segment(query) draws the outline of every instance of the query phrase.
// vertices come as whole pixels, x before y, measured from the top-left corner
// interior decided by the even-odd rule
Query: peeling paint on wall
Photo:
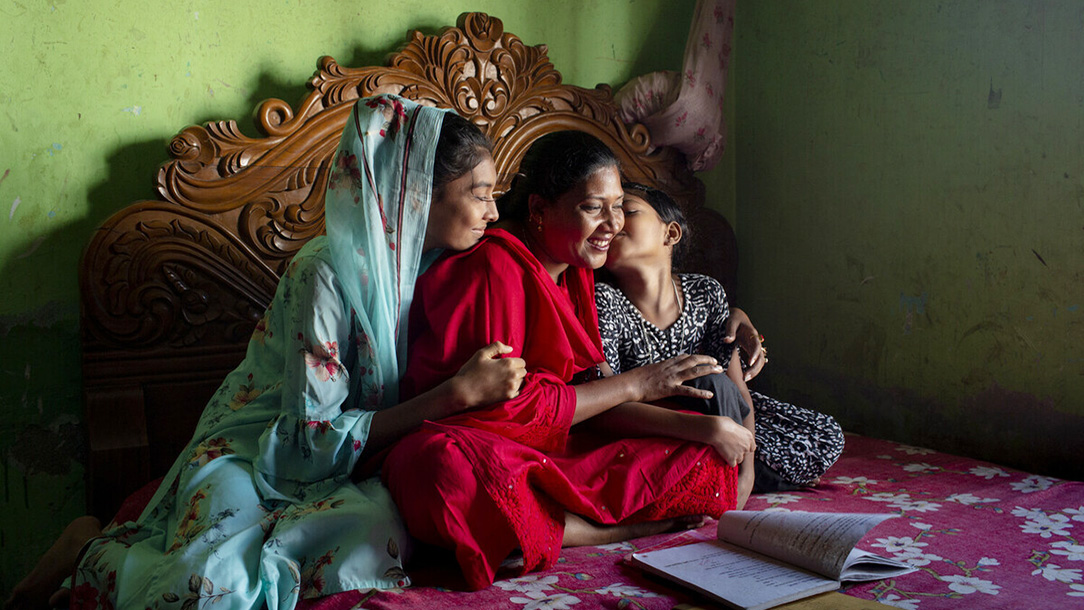
[[[73,420],[75,416],[69,416],[63,423],[55,422],[48,427],[37,425],[30,425],[20,430],[13,445],[8,448],[7,457],[14,466],[24,475],[31,476],[38,474],[63,475],[71,472],[73,462],[84,463],[86,459],[86,447],[81,425]]]
[[[28,250],[17,256],[16,259],[25,259],[29,257],[35,253],[40,247],[47,237],[44,236],[38,236],[32,243]]]
[[[3,410],[4,423],[0,428],[0,508],[5,517],[0,520],[0,594],[5,593],[32,566],[37,556],[44,551],[67,522],[85,512],[84,485],[86,446],[81,418],[82,410],[79,373],[78,308],[74,304],[52,303],[19,315],[0,315],[0,406]],[[13,540],[19,544],[19,552],[14,552],[10,545]]]
[[[66,306],[54,301],[32,311],[15,315],[0,315],[0,338],[4,338],[15,329],[22,326],[32,326],[38,328],[48,328],[63,324],[67,320],[75,320],[78,315],[78,307],[70,305]]]
[[[918,296],[910,296],[900,292],[899,310],[904,313],[903,333],[906,335],[910,334],[913,327],[914,319],[915,315],[923,316],[926,312],[926,305],[928,297],[927,293],[925,292]]]
[[[993,87],[993,82],[991,78],[990,87],[987,99],[987,109],[999,109],[1002,97],[1002,89],[998,88],[996,91]]]

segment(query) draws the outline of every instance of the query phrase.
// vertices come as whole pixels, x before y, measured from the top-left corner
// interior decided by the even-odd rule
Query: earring
[[[529,223],[533,224],[536,232],[541,232],[543,228],[543,223],[540,215],[536,215],[532,214]]]

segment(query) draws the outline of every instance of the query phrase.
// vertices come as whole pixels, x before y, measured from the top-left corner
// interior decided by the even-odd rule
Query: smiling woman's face
[[[497,220],[498,214],[493,194],[496,183],[496,171],[492,159],[488,156],[471,170],[445,184],[434,196],[430,209],[423,250],[442,248],[459,251],[470,248],[480,240],[488,224]]]
[[[558,273],[566,266],[598,269],[605,263],[611,240],[622,228],[624,221],[622,208],[623,194],[618,167],[606,164],[553,201],[545,201],[540,196],[532,195],[530,204],[531,216],[527,229],[536,243],[532,249],[547,268]],[[537,232],[536,220],[541,220],[542,230]]]

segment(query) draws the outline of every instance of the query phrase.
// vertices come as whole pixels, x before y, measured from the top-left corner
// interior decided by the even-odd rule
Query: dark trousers
[[[666,400],[679,409],[709,415],[729,417],[741,425],[751,409],[743,398],[740,390],[729,377],[722,373],[703,376],[686,382],[684,385],[711,391],[715,395],[710,399],[704,399],[688,397],[672,397]],[[797,489],[801,487],[783,479],[776,471],[759,459],[754,460],[754,493],[762,493]]]

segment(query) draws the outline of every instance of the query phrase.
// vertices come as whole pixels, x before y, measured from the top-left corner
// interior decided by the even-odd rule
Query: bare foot
[[[739,466],[738,483],[736,505],[736,510],[742,510],[746,504],[753,489],[755,479],[754,462],[753,452],[748,452]]]
[[[88,515],[73,520],[41,558],[31,572],[13,588],[12,593],[4,605],[4,610],[34,610],[55,607],[54,603],[63,603],[68,594],[67,590],[59,590],[62,582],[73,572],[78,554],[87,541],[101,535],[100,521]]]
[[[692,529],[702,526],[708,518],[702,515],[695,515],[642,523],[605,526],[591,522],[575,514],[566,512],[564,537],[562,543],[562,547],[589,546],[608,544],[680,529]]]

